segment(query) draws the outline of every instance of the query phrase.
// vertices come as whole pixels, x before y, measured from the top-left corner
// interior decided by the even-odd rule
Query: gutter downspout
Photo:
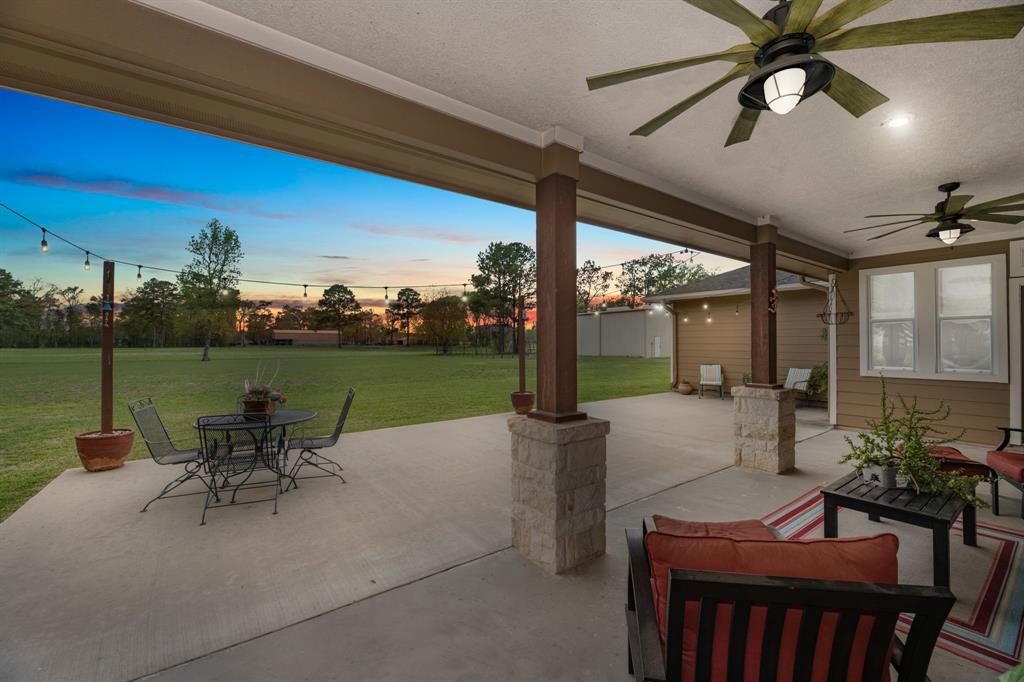
[[[670,345],[670,389],[675,390],[678,385],[678,374],[676,364],[676,344],[677,322],[676,312],[672,303],[665,302],[663,304],[671,317],[671,332],[669,341]]]

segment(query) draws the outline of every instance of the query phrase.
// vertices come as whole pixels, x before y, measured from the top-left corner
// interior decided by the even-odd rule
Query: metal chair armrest
[[[1003,438],[1000,444],[996,447],[996,451],[1003,451],[1009,444],[1012,433],[1020,433],[1024,434],[1024,429],[1015,427],[997,427],[1003,434]]]
[[[643,541],[643,531],[636,529],[627,529],[626,533],[629,558],[626,613],[627,631],[631,660],[631,666],[635,679],[639,682],[647,681],[656,682],[666,680],[665,666],[655,610],[654,598],[650,582],[650,567]]]

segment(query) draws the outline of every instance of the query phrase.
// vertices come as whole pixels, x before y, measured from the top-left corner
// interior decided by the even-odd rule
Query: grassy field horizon
[[[119,349],[115,351],[115,426],[136,428],[126,406],[130,400],[148,396],[155,400],[172,438],[188,445],[196,440],[191,424],[200,415],[233,412],[245,378],[255,378],[258,363],[271,374],[281,364],[275,385],[282,387],[291,407],[315,409],[319,417],[308,425],[309,431],[330,432],[350,385],[358,392],[345,430],[360,431],[512,411],[508,394],[517,388],[516,358],[485,355],[436,356],[431,349],[366,347],[326,348],[267,346],[241,348],[213,348],[210,363],[200,363],[201,348]],[[74,446],[74,434],[99,428],[99,349],[71,348],[67,349],[0,349],[0,374],[7,386],[0,396],[0,520],[5,519],[60,472],[80,465]],[[669,389],[669,359],[579,357],[578,366],[579,401],[583,402],[661,392]],[[149,457],[144,443],[137,434],[131,458]],[[528,360],[528,386],[532,391],[535,373],[533,358]]]

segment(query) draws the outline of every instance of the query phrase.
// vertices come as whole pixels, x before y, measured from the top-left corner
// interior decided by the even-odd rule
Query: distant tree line
[[[213,218],[186,246],[192,260],[173,281],[153,278],[121,296],[117,309],[116,344],[123,346],[151,347],[202,346],[202,360],[208,360],[211,346],[273,343],[275,330],[334,331],[337,344],[431,343],[440,355],[465,347],[502,354],[517,351],[514,330],[521,314],[529,316],[536,303],[537,254],[529,245],[518,242],[493,242],[478,254],[472,289],[466,292],[441,292],[426,299],[415,289],[401,288],[380,314],[364,308],[349,287],[340,283],[327,287],[315,303],[306,305],[285,304],[275,312],[270,301],[242,299],[238,286],[244,254],[237,232]],[[0,268],[0,347],[56,347],[99,346],[100,337],[100,300],[95,295],[85,299],[82,287],[59,287],[37,280],[26,284]],[[585,313],[601,305],[638,305],[648,294],[714,274],[700,265],[668,255],[656,254],[626,262],[616,282],[612,273],[587,260],[577,271],[577,310]],[[618,290],[614,297],[609,293],[614,283]]]

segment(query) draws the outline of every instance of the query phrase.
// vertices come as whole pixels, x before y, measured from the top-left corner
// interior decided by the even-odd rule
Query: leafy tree
[[[309,310],[300,306],[291,306],[285,303],[282,308],[276,315],[274,319],[274,328],[285,330],[299,330],[308,329],[310,324],[310,315]]]
[[[242,332],[242,344],[247,339],[257,344],[266,344],[272,340],[273,334],[274,315],[270,310],[271,301],[262,300],[258,301],[242,300],[238,311],[239,328]]]
[[[84,317],[81,307],[81,297],[84,293],[84,288],[72,286],[61,289],[57,292],[62,307],[60,312],[64,328],[64,341],[67,346],[75,345],[81,341]]]
[[[337,347],[342,348],[342,328],[356,319],[356,314],[361,310],[361,306],[350,289],[342,284],[336,284],[327,288],[318,302],[318,311],[322,322],[333,327],[337,330]]]
[[[623,299],[631,308],[639,305],[644,297],[669,288],[701,280],[713,275],[715,271],[709,270],[699,263],[695,263],[690,259],[678,261],[675,254],[652,254],[645,257],[631,260],[624,263],[617,283]]]
[[[187,249],[194,258],[178,276],[178,282],[183,299],[203,340],[202,362],[209,361],[209,350],[214,332],[232,322],[238,303],[237,290],[232,297],[231,290],[236,287],[240,273],[239,265],[244,255],[237,233],[214,217],[199,233],[190,239]]]
[[[610,289],[613,273],[602,269],[592,260],[586,260],[577,270],[577,312],[582,313],[589,312],[592,308],[596,299],[605,297]]]
[[[477,258],[478,274],[472,276],[473,286],[485,302],[486,314],[499,324],[500,332],[499,346],[502,354],[505,350],[505,330],[513,326],[517,318],[517,307],[520,296],[526,299],[528,308],[532,307],[536,289],[537,268],[535,251],[528,245],[518,242],[492,242]]]
[[[138,287],[134,293],[123,298],[119,322],[134,336],[154,347],[163,347],[173,329],[174,319],[181,306],[181,298],[177,285],[173,282],[151,278]]]
[[[389,304],[389,308],[402,324],[405,330],[406,336],[406,345],[409,346],[409,341],[412,322],[419,316],[423,305],[423,301],[421,296],[418,291],[410,288],[403,288],[398,291],[395,300]]]
[[[459,296],[451,295],[444,295],[427,302],[423,307],[421,313],[421,330],[434,345],[437,352],[441,354],[448,354],[452,345],[460,342],[465,339],[467,331],[467,319],[468,311],[466,305]]]

